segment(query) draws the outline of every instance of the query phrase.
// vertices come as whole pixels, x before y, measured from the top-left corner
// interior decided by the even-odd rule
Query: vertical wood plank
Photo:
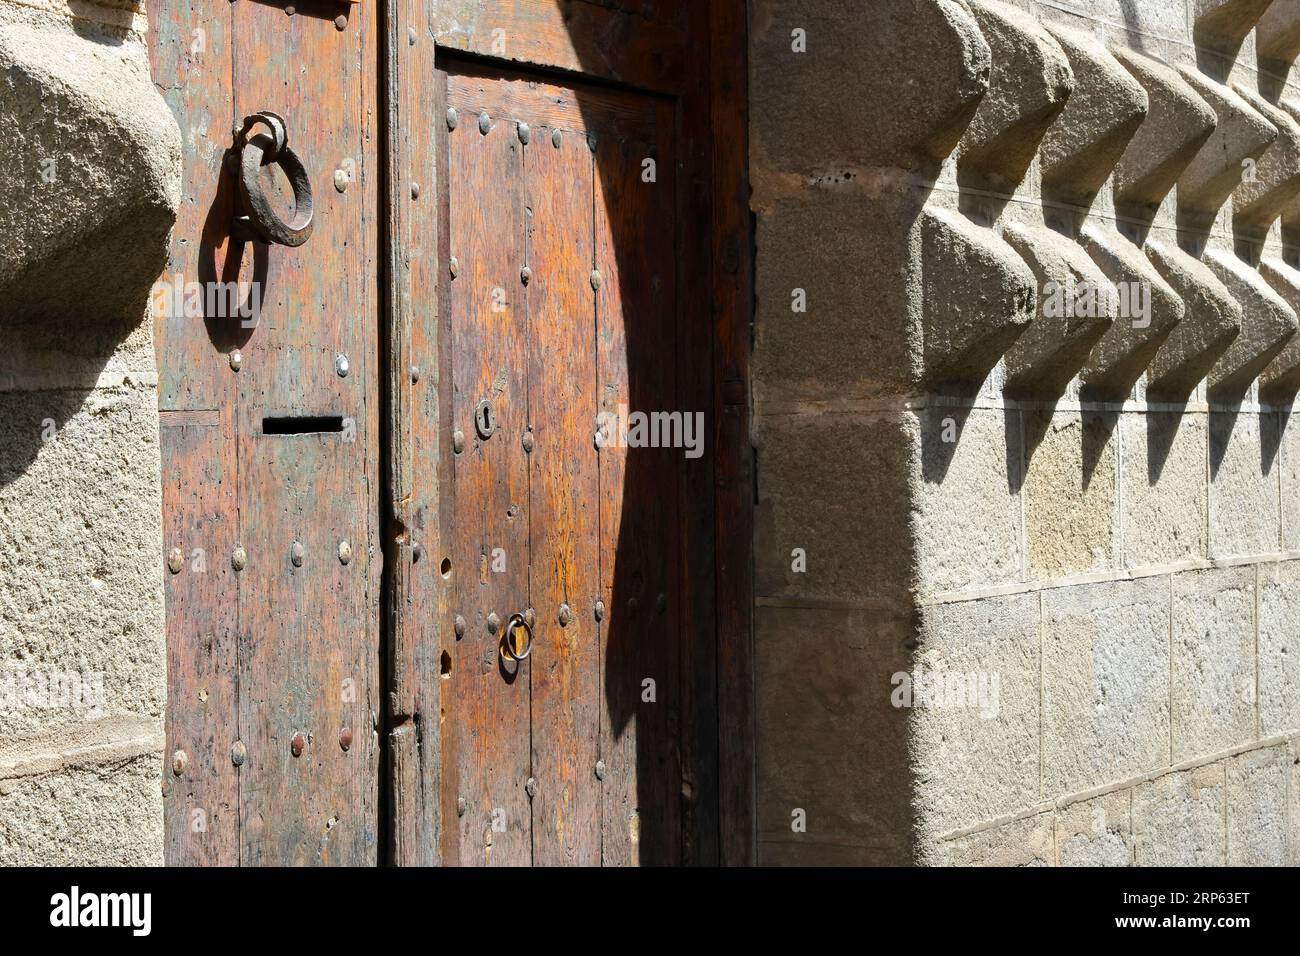
[[[532,824],[525,784],[529,774],[529,663],[506,665],[498,651],[501,632],[489,632],[489,615],[495,614],[502,628],[512,614],[525,610],[528,600],[528,466],[521,442],[528,420],[526,311],[521,290],[523,220],[521,148],[512,125],[496,117],[487,135],[480,133],[476,117],[483,103],[452,101],[465,119],[448,139],[449,182],[457,184],[447,213],[449,254],[459,265],[447,296],[452,362],[451,420],[446,426],[463,433],[463,451],[452,458],[454,501],[449,577],[454,596],[451,612],[466,621],[464,637],[456,642],[452,670],[443,690],[448,699],[443,746],[452,748],[443,764],[455,796],[459,862],[466,864],[527,865],[531,859]],[[490,400],[496,429],[486,440],[475,429],[475,407]]]
[[[165,858],[170,865],[236,865],[239,861],[239,773],[230,756],[238,737],[238,619],[237,584],[227,559],[237,533],[236,481],[231,433],[231,407],[222,412],[161,412],[160,421],[164,531],[164,552],[179,552],[179,571],[164,570],[169,686],[166,739]],[[170,758],[177,750],[185,754],[188,761],[181,775],[174,774]]]
[[[182,131],[183,166],[182,199],[159,295],[152,302],[159,385],[164,551],[181,550],[181,572],[164,571],[168,668],[168,697],[164,778],[164,855],[168,865],[231,865],[239,863],[239,779],[229,754],[239,736],[237,702],[237,584],[225,560],[237,531],[236,466],[232,437],[235,382],[226,357],[213,345],[199,301],[185,294],[186,284],[210,280],[224,271],[232,197],[221,169],[232,123],[230,5],[224,0],[150,0],[148,7],[151,69]],[[180,777],[173,773],[171,754],[181,750],[189,761]]]
[[[378,848],[378,748],[374,730],[377,713],[379,568],[371,556],[378,532],[378,333],[377,245],[378,175],[375,118],[378,25],[373,7],[352,6],[344,31],[322,16],[287,16],[280,7],[245,2],[234,6],[235,104],[239,116],[268,108],[287,118],[290,145],[302,160],[315,189],[316,211],[314,234],[302,248],[271,247],[261,320],[243,351],[237,421],[240,469],[241,543],[249,559],[240,575],[241,727],[249,756],[242,772],[244,864],[374,864]],[[264,415],[341,415],[347,423],[344,434],[263,436]],[[339,543],[347,540],[354,556],[346,566],[338,557]],[[301,566],[290,560],[295,541],[304,547]],[[333,186],[339,169],[349,179],[343,192]],[[347,359],[348,375],[339,375],[338,357]],[[295,757],[294,737],[301,735],[303,746]],[[266,189],[276,181],[267,170]]]
[[[703,456],[686,461],[680,474],[679,495],[683,525],[683,549],[679,558],[683,604],[681,669],[683,690],[682,751],[685,781],[682,795],[684,863],[711,865],[719,859],[716,569],[714,494],[700,489],[714,489],[717,448],[710,442]],[[705,412],[711,432],[716,426],[714,396],[711,234],[713,195],[712,145],[714,136],[710,123],[710,52],[708,48],[710,4],[686,3],[676,8],[685,23],[686,35],[697,39],[678,104],[676,144],[680,172],[677,180],[678,342],[678,406],[684,411]]]
[[[386,311],[383,333],[387,363],[384,428],[388,486],[385,525],[387,670],[390,693],[384,696],[394,765],[389,768],[389,857],[395,865],[431,866],[440,860],[442,806],[438,793],[441,740],[439,654],[448,612],[447,590],[439,587],[435,569],[444,555],[439,486],[442,464],[438,297],[438,206],[445,192],[439,185],[435,133],[444,129],[445,96],[438,89],[432,19],[437,5],[423,0],[387,0],[383,65],[384,94],[383,129],[386,169],[383,209],[386,213],[384,263]],[[430,558],[421,565],[412,560],[417,544]]]
[[[595,775],[599,718],[599,643],[592,610],[599,591],[597,455],[594,445],[596,389],[592,227],[593,157],[585,137],[568,132],[555,141],[540,137],[526,151],[525,179],[530,217],[529,264],[533,275],[528,290],[530,335],[529,363],[530,421],[534,437],[530,476],[531,594],[538,614],[532,663],[532,760],[538,791],[534,799],[534,862],[540,865],[599,863],[599,782]],[[559,621],[565,604],[572,618],[565,625]]]
[[[718,688],[720,861],[725,865],[750,866],[756,862],[755,753],[752,614],[753,602],[753,484],[750,421],[749,363],[753,298],[752,277],[753,226],[749,209],[747,64],[748,42],[747,6],[744,0],[715,0],[710,4],[712,57],[711,81],[712,175],[714,199],[712,228],[715,392],[717,471]]]
[[[601,758],[607,768],[602,788],[602,854],[605,865],[665,865],[680,862],[680,680],[678,658],[680,600],[671,558],[680,553],[680,519],[674,490],[684,451],[670,448],[626,448],[614,440],[600,451],[601,586],[607,613],[602,630],[602,693]],[[675,353],[674,160],[671,143],[601,137],[596,153],[595,235],[597,264],[605,279],[597,295],[598,406],[612,439],[630,413],[673,412],[676,370],[664,357]],[[655,180],[646,182],[644,160],[655,160]]]

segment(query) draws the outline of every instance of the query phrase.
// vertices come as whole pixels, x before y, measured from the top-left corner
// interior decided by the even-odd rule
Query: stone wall
[[[162,862],[162,729],[166,693],[156,372],[147,304],[151,285],[162,270],[179,193],[179,131],[148,73],[143,5],[132,0],[0,0],[0,276],[0,864],[149,864]]]
[[[1284,0],[754,0],[751,9],[752,204],[758,220],[754,389],[758,479],[756,631],[760,863],[840,862],[1063,865],[1300,863],[1300,423],[1291,411],[1300,377],[1300,91],[1291,65],[1300,49],[1300,2]]]

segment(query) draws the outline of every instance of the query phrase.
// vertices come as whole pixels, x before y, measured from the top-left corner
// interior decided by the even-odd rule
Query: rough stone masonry
[[[161,554],[161,519],[156,375],[147,297],[166,260],[167,240],[180,197],[180,133],[148,72],[142,0],[0,0],[0,385],[0,864],[146,864],[162,862],[162,746],[166,687]]]
[[[1300,430],[1291,408],[1300,379],[1300,90],[1292,67],[1300,48],[1300,1],[1272,0],[756,0],[751,6],[751,171],[758,232],[754,391],[758,478],[756,630],[760,863],[894,863],[1046,865],[1279,864],[1300,862]],[[959,691],[981,677],[998,695],[995,709]],[[912,694],[917,675],[929,675],[931,693]],[[959,693],[933,693],[948,673]]]

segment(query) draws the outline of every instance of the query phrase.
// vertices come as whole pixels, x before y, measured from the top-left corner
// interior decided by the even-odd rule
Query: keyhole
[[[480,438],[485,440],[491,437],[496,428],[496,415],[492,405],[489,401],[485,400],[478,404],[475,410],[475,426]]]

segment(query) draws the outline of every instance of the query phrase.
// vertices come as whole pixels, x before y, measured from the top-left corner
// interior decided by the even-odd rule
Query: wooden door
[[[154,303],[161,414],[169,672],[165,782],[166,857],[173,864],[368,864],[377,860],[379,751],[379,471],[377,59],[378,20],[371,5],[263,0],[151,0],[153,70],[183,130],[184,197],[167,272]],[[289,149],[301,160],[314,194],[314,231],[301,247],[272,244],[231,231],[240,209],[232,149],[243,118],[264,109],[284,117]],[[257,177],[273,208],[288,222],[297,210],[282,173],[268,162]],[[241,283],[239,296],[260,295],[260,309],[232,309],[216,282]]]
[[[673,863],[681,860],[681,601],[683,464],[704,453],[704,411],[684,407],[677,380],[678,271],[673,104],[664,98],[563,83],[467,63],[443,72],[447,110],[442,151],[447,273],[440,298],[448,322],[449,390],[451,533],[442,572],[452,591],[444,642],[443,804],[447,860],[476,864]],[[523,661],[514,658],[532,628],[532,651]],[[509,634],[513,614],[527,622]]]
[[[149,0],[153,72],[184,133],[184,197],[154,322],[159,369],[169,672],[165,788],[167,860],[173,864],[747,862],[754,850],[749,679],[748,218],[745,206],[744,0],[375,0]],[[261,110],[277,114],[314,193],[314,233],[300,246],[277,245],[234,221],[249,205],[236,185],[243,118]],[[628,447],[617,441],[621,412],[678,416],[678,447]],[[203,302],[211,283],[257,282],[261,312],[253,323]],[[272,208],[288,221],[301,211],[273,163],[252,169]],[[521,662],[500,654],[516,613],[533,629],[533,652]],[[687,415],[702,453],[682,444]],[[273,118],[255,126],[275,142]]]

